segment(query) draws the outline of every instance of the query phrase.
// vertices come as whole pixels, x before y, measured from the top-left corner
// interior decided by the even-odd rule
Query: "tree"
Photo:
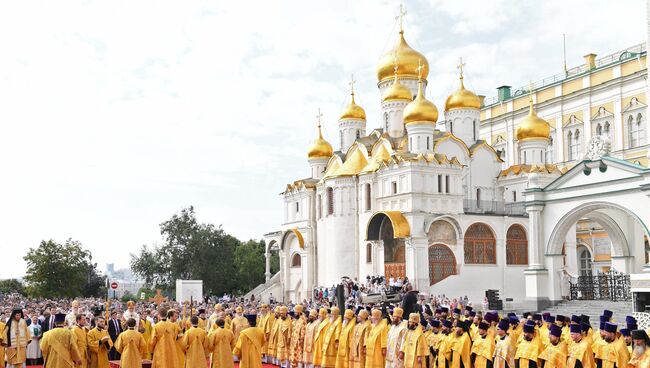
[[[101,295],[104,282],[104,278],[97,273],[96,264],[92,264],[92,258],[89,251],[84,250],[80,242],[69,239],[62,245],[52,240],[42,241],[37,248],[30,248],[27,255],[23,257],[27,264],[27,274],[25,278],[31,295],[40,297],[53,298],[59,297],[96,296]]]
[[[0,294],[4,294],[17,293],[22,295],[26,295],[26,291],[25,286],[20,280],[16,279],[5,279],[0,281]]]
[[[264,254],[265,250],[265,246],[264,242],[258,242],[250,239],[248,242],[239,244],[235,251],[235,263],[238,273],[237,291],[244,293],[249,291],[265,281],[265,259]]]
[[[239,240],[225,233],[223,229],[210,224],[202,224],[197,221],[193,207],[188,207],[161,224],[160,229],[163,240],[163,245],[153,247],[143,246],[138,255],[131,255],[131,268],[134,273],[144,278],[146,283],[156,288],[167,289],[173,288],[176,279],[198,279],[203,280],[204,293],[211,295],[220,295],[237,289],[237,274],[234,259],[235,248],[240,244]]]

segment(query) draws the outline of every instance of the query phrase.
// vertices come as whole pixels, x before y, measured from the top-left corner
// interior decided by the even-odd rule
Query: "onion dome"
[[[360,106],[356,104],[354,97],[354,90],[352,90],[351,95],[351,101],[349,105],[345,109],[338,120],[350,119],[361,120],[366,121],[366,114],[364,109]]]
[[[438,114],[438,110],[434,103],[426,99],[423,95],[423,86],[422,88],[423,81],[421,77],[419,80],[418,93],[415,99],[404,108],[403,115],[404,124],[407,125],[410,123],[423,122],[429,122],[433,124],[437,123]]]
[[[394,80],[393,84],[388,87],[382,97],[382,101],[388,101],[403,100],[412,101],[412,98],[410,90],[399,82],[397,70],[398,70],[396,67],[394,74]]]
[[[417,78],[419,74],[418,71],[419,63],[423,63],[422,78],[426,79],[429,71],[429,66],[425,56],[410,47],[404,38],[403,30],[400,30],[398,41],[395,46],[381,57],[377,69],[377,76],[379,83],[393,76],[394,64],[394,60],[398,59],[398,75],[401,77],[408,77]]]
[[[458,90],[457,90],[447,97],[445,104],[445,111],[448,111],[456,109],[480,109],[481,105],[480,99],[476,94],[469,90],[465,89],[463,81],[463,76],[461,71],[460,78],[460,85]]]
[[[307,155],[309,159],[330,158],[333,154],[333,149],[329,142],[326,141],[322,136],[320,120],[319,120],[317,129],[318,131],[318,136],[314,142],[309,146]]]
[[[533,106],[532,96],[530,102],[529,114],[519,124],[516,131],[516,136],[517,140],[521,140],[533,138],[540,139],[549,139],[551,129],[549,123],[536,115]]]

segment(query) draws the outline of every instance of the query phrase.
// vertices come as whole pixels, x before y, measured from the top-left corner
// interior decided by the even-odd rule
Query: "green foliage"
[[[270,257],[270,271],[271,275],[275,275],[280,269],[280,264],[279,251],[277,250],[271,250]]]
[[[148,301],[149,299],[154,297],[156,293],[154,289],[143,287],[139,289],[137,294],[136,297],[139,300],[141,300],[140,297],[143,292],[145,293],[145,301]]]
[[[121,297],[121,301],[125,303],[126,303],[131,300],[135,301],[139,300],[139,297],[135,296],[129,292],[128,291]]]
[[[105,291],[105,279],[98,272],[89,251],[85,250],[80,242],[69,239],[62,245],[52,240],[42,241],[37,248],[30,248],[27,255],[23,257],[27,264],[27,274],[25,278],[29,292],[33,296],[50,298],[83,296],[85,297],[102,295]]]
[[[131,268],[133,272],[143,278],[146,284],[165,290],[174,289],[176,279],[198,279],[203,280],[204,293],[210,295],[220,295],[227,293],[247,291],[264,281],[264,244],[251,241],[244,243],[226,233],[220,226],[198,223],[193,206],[182,210],[160,225],[163,244],[158,246],[142,246],[138,255],[131,255]]]
[[[0,281],[0,293],[6,294],[13,293],[17,293],[22,295],[26,295],[26,289],[24,284],[20,280],[16,279],[4,279]]]

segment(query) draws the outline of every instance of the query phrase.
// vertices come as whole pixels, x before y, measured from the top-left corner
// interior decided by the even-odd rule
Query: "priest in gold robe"
[[[109,368],[109,364],[108,353],[114,345],[105,327],[106,322],[103,317],[96,317],[95,319],[96,327],[88,332],[87,336],[88,340],[88,345],[90,353],[90,359],[89,368]]]
[[[296,368],[302,361],[305,336],[307,321],[303,312],[304,308],[300,303],[294,307],[294,319],[292,324],[290,345],[289,352],[289,363],[292,368]]]
[[[287,368],[289,363],[289,354],[291,338],[292,321],[288,314],[288,307],[282,306],[280,309],[278,325],[276,335],[276,358],[282,368]]]
[[[207,333],[204,328],[199,327],[199,317],[196,315],[189,318],[192,326],[183,336],[182,343],[185,353],[185,363],[187,367],[202,367],[206,365],[208,354],[207,347],[208,349]]]
[[[420,313],[411,313],[409,316],[407,331],[400,349],[399,358],[403,362],[404,368],[426,368],[426,358],[429,354],[427,342],[426,342],[421,324],[420,323]]]
[[[366,368],[385,368],[386,361],[385,361],[387,345],[387,335],[388,329],[386,320],[382,318],[382,312],[378,309],[373,309],[371,313],[371,328],[365,342],[366,352]]]
[[[563,341],[561,341],[562,329],[555,324],[549,325],[549,342],[539,356],[541,368],[566,368],[566,365],[568,353],[568,349],[567,344]]]
[[[441,338],[440,343],[438,347],[436,365],[437,368],[448,368],[451,366],[452,356],[452,347],[455,340],[455,332],[451,330],[453,330],[453,324],[451,320],[444,319],[442,322],[441,332],[443,336]]]
[[[44,363],[47,368],[73,368],[81,365],[81,360],[75,342],[75,337],[71,331],[64,327],[66,316],[65,314],[56,314],[54,317],[54,324],[55,328],[50,330],[45,333],[40,341],[40,347],[43,355]]]
[[[644,330],[632,330],[631,334],[633,346],[633,352],[630,360],[628,363],[628,367],[633,368],[646,368],[650,367],[650,339],[647,334]]]
[[[75,320],[76,320],[75,324],[71,330],[75,338],[75,345],[79,354],[81,362],[78,368],[87,368],[89,363],[89,354],[87,334],[88,334],[88,330],[86,326],[87,322],[86,317],[83,313],[78,313],[80,314],[76,314]]]
[[[311,309],[308,316],[307,320],[307,324],[305,330],[302,363],[304,368],[313,368],[313,358],[314,340],[320,321],[318,318],[318,314],[316,309]]]
[[[149,315],[148,311],[141,316],[140,325],[143,331],[142,334],[145,340],[147,348],[143,358],[151,360],[152,356],[151,352],[149,348],[151,340],[151,336],[153,331],[153,326],[150,320],[145,317]]]
[[[211,361],[210,368],[234,368],[234,362],[232,358],[232,352],[235,347],[236,342],[234,339],[234,335],[231,330],[225,328],[225,321],[222,319],[218,319],[214,322],[216,327],[210,331],[207,337],[208,345],[208,350],[211,354]]]
[[[392,317],[392,323],[388,331],[386,359],[386,368],[403,368],[403,361],[399,358],[401,349],[402,342],[404,341],[404,337],[408,329],[407,326],[407,322],[403,320],[404,309],[397,307],[393,310]]]
[[[267,358],[267,363],[272,364],[279,365],[276,358],[276,346],[278,330],[280,322],[280,306],[276,306],[274,310],[274,315],[275,317],[271,326],[267,339],[268,343],[267,354],[268,360]]]
[[[515,368],[515,363],[514,359],[515,353],[515,341],[509,336],[507,332],[510,326],[509,320],[503,318],[498,324],[496,334],[497,332],[497,340],[495,348],[495,353],[493,363],[493,368]]]
[[[321,363],[321,368],[334,368],[336,364],[338,349],[338,342],[341,330],[342,324],[339,307],[332,307],[330,314],[330,323],[326,331],[323,339],[322,352],[323,355]]]
[[[541,344],[538,336],[536,336],[535,327],[533,324],[526,323],[523,327],[523,338],[517,347],[515,355],[515,362],[516,368],[537,368]]]
[[[3,338],[3,342],[6,346],[5,349],[6,363],[8,368],[22,366],[27,362],[27,345],[32,342],[28,326],[24,318],[22,309],[14,309],[9,318],[4,329],[0,332]]]
[[[269,341],[269,337],[275,320],[275,314],[270,312],[269,304],[262,304],[260,307],[260,314],[258,326],[262,329],[265,335],[265,340],[262,349],[262,361],[265,363],[269,363],[270,359],[267,357]]]
[[[604,326],[604,331],[603,340],[605,344],[604,350],[606,352],[602,359],[602,368],[606,368],[627,367],[630,356],[626,346],[622,338],[617,335],[618,326],[615,324],[607,321]]]
[[[322,351],[324,338],[330,323],[330,319],[328,317],[328,313],[326,309],[322,308],[319,311],[319,325],[317,329],[314,337],[313,350],[313,364],[315,368],[319,368],[321,365],[323,357],[323,353]]]
[[[249,327],[249,322],[244,316],[244,311],[242,307],[238,306],[235,310],[235,316],[232,320],[231,325],[235,340],[237,340],[240,332],[245,328]]]
[[[471,348],[471,358],[473,362],[473,366],[476,368],[492,368],[492,364],[495,351],[496,342],[493,338],[489,338],[487,332],[490,326],[487,322],[481,321],[478,326],[476,335]]]
[[[261,350],[264,343],[264,333],[262,329],[256,326],[257,315],[249,315],[247,316],[249,327],[241,331],[232,354],[240,360],[239,368],[262,368],[261,359]]]
[[[595,368],[594,356],[591,347],[591,345],[588,339],[584,337],[581,325],[579,324],[571,324],[570,329],[571,336],[573,343],[569,345],[569,353],[567,361],[567,368]]]
[[[167,319],[168,311],[164,305],[159,308],[159,316],[160,320],[153,326],[152,336],[149,348],[153,355],[152,368],[173,368],[178,367],[178,361],[176,345],[177,332],[178,326]]]
[[[365,342],[371,328],[371,324],[368,318],[369,316],[367,309],[362,309],[358,312],[357,321],[352,334],[352,339],[350,343],[350,368],[365,368],[366,357],[365,350]]]
[[[347,309],[344,314],[338,341],[338,349],[335,367],[338,368],[350,368],[350,347],[352,342],[354,330],[356,323],[356,321],[353,310]]]
[[[115,342],[115,349],[121,354],[120,356],[121,368],[142,368],[142,360],[146,351],[147,351],[146,342],[140,332],[136,330],[137,322],[135,318],[128,318],[126,322],[127,330],[118,335],[118,337]]]
[[[471,339],[469,335],[469,330],[468,321],[463,321],[457,320],[456,325],[456,335],[451,348],[452,352],[451,368],[471,368]]]

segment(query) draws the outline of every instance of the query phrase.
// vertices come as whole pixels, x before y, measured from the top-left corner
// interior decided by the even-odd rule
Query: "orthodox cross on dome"
[[[321,126],[321,119],[323,115],[321,112],[320,107],[318,109],[318,113],[316,117],[317,117],[317,123],[319,130]]]
[[[533,93],[534,85],[532,81],[533,80],[531,80],[528,85],[529,101],[532,106],[533,103]]]
[[[418,65],[417,69],[416,69],[418,73],[418,77],[421,81],[422,78],[422,75],[424,67],[424,66],[421,61],[421,59],[418,59]]]
[[[407,13],[405,9],[404,8],[403,4],[400,4],[400,8],[398,16],[395,17],[395,19],[399,21],[400,33],[403,33],[403,19],[404,17]]]
[[[463,62],[462,55],[459,60],[459,65],[458,63],[457,67],[459,70],[461,80],[463,77],[463,69],[466,64],[466,63]]]
[[[354,76],[352,73],[351,78],[351,79],[349,83],[350,88],[352,96],[353,94],[354,96],[354,86],[356,82],[355,78],[354,80]]]

